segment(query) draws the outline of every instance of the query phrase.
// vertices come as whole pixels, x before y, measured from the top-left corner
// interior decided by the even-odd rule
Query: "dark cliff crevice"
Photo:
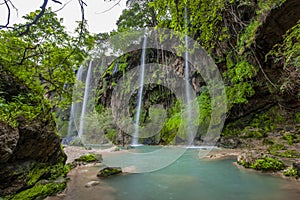
[[[255,43],[256,51],[259,52],[262,58],[272,49],[275,44],[282,42],[284,34],[291,28],[296,25],[297,22],[300,18],[300,0],[288,0],[280,6],[276,8],[271,10],[269,14],[266,17],[262,25],[258,29],[256,36]]]

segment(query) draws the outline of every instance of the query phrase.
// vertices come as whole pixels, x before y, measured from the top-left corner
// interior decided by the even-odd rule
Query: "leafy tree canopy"
[[[65,108],[71,103],[71,98],[72,86],[75,80],[75,72],[84,59],[88,56],[88,51],[92,49],[94,42],[93,36],[88,33],[85,22],[80,22],[75,35],[69,35],[64,29],[62,25],[62,19],[58,19],[56,15],[51,9],[47,9],[39,21],[31,26],[29,32],[21,37],[19,35],[20,29],[4,30],[0,30],[0,66],[6,71],[10,73],[19,80],[23,82],[30,90],[32,94],[25,97],[27,104],[31,100],[35,102],[39,102],[38,107],[46,105],[52,108]],[[32,21],[40,11],[35,11],[24,17],[28,21]],[[16,23],[15,27],[21,27],[22,25]],[[2,103],[6,101],[2,97]],[[33,109],[32,113],[37,113]],[[7,112],[11,112],[9,108]],[[22,110],[17,111],[22,113]]]

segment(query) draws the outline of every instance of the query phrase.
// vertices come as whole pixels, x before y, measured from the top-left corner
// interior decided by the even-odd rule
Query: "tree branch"
[[[64,4],[63,5],[62,7],[57,10],[53,11],[55,12],[58,12],[62,10],[64,7],[65,9],[65,5],[66,6],[73,0],[70,0]]]
[[[80,41],[83,34],[84,23],[85,19],[85,13],[84,6],[88,6],[87,5],[83,0],[78,0],[81,10],[81,15],[82,15],[80,27],[79,41]]]
[[[119,1],[113,5],[113,6],[106,10],[99,13],[100,12],[96,12],[96,14],[102,14],[107,12],[111,10],[118,5],[120,5],[121,0],[117,0]]]
[[[0,25],[0,28],[4,28],[8,27],[8,26],[10,22],[10,18],[11,12],[9,4],[10,0],[4,0],[4,4],[6,5],[8,13],[7,16],[7,21],[5,25]]]
[[[48,5],[48,0],[44,0],[43,5],[39,8],[41,8],[41,10],[39,14],[35,16],[34,20],[30,23],[20,26],[18,29],[25,27],[26,27],[26,30],[18,34],[21,36],[22,36],[29,32],[31,26],[37,23],[37,22],[44,14],[46,9],[47,3]]]

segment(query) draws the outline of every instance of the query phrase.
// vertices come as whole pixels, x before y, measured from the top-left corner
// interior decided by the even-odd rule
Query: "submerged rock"
[[[92,187],[101,183],[98,181],[91,181],[87,183],[86,183],[85,187],[90,188],[88,187]]]
[[[122,169],[119,167],[106,167],[102,169],[98,172],[97,176],[100,177],[106,177],[122,173]]]

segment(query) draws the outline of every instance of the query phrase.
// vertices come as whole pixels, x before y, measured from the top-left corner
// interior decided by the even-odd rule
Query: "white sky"
[[[85,17],[88,21],[88,28],[91,33],[97,33],[108,32],[116,28],[116,22],[122,12],[123,9],[125,9],[126,0],[122,0],[119,4],[110,10],[104,13],[102,13],[115,5],[118,0],[113,0],[112,2],[101,0],[86,0],[87,5],[85,8]],[[73,31],[76,25],[76,21],[81,21],[81,15],[80,6],[77,0],[59,0],[63,3],[69,2],[61,11],[57,12],[58,16],[64,19],[64,26],[66,26],[67,30],[71,32]],[[18,10],[18,17],[16,12],[13,8],[11,11],[11,24],[23,22],[22,16],[38,9],[42,4],[44,0],[11,0],[15,6]],[[6,24],[7,14],[7,10],[5,5],[1,5],[0,8],[0,25]],[[49,0],[47,7],[51,6],[53,11],[62,8],[60,4],[53,3],[52,0]],[[0,4],[4,1],[0,0]]]

